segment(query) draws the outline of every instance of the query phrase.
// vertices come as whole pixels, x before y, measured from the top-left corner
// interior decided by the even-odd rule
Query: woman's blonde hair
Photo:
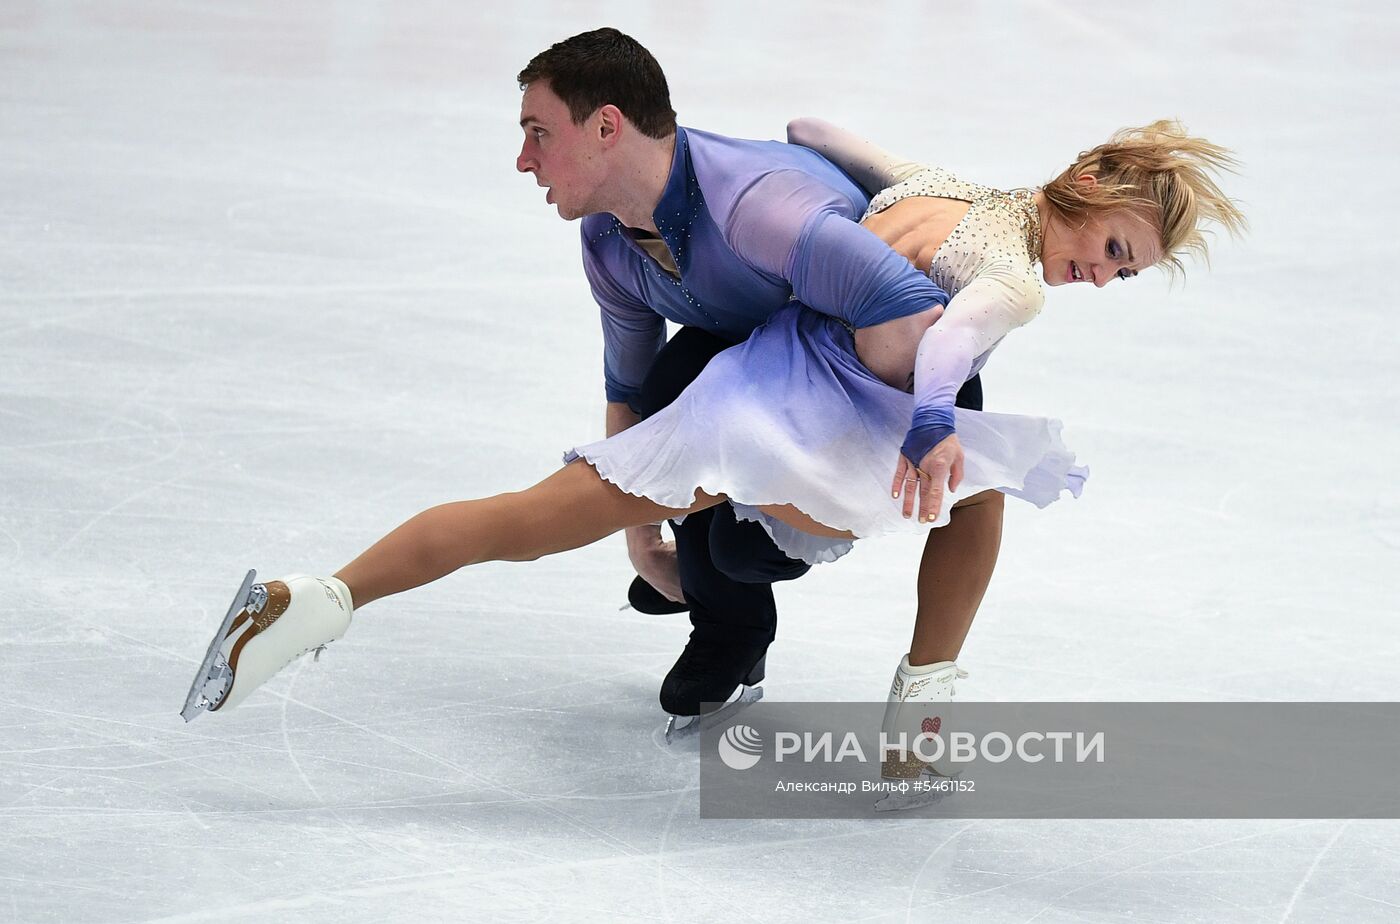
[[[1192,252],[1208,262],[1208,242],[1201,225],[1214,221],[1236,237],[1248,224],[1236,203],[1223,193],[1211,174],[1236,168],[1237,162],[1228,149],[1189,135],[1177,120],[1158,120],[1144,127],[1121,129],[1106,143],[1081,153],[1075,162],[1042,189],[1048,204],[1067,222],[1081,224],[1095,213],[1124,208],[1137,212],[1160,229],[1163,254],[1160,264],[1172,277],[1184,273],[1181,255]],[[1096,184],[1077,182],[1084,173],[1096,177]]]

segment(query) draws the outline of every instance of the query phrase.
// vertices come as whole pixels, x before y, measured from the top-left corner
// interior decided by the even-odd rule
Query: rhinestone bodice
[[[924,196],[961,200],[969,203],[969,210],[948,235],[935,254],[929,269],[929,276],[952,296],[990,266],[1009,267],[1025,278],[1027,289],[1039,292],[1040,282],[1033,265],[1038,262],[1042,243],[1042,230],[1032,191],[1027,189],[1005,191],[961,180],[943,168],[927,167],[879,193],[871,200],[866,217],[881,211],[905,198]]]

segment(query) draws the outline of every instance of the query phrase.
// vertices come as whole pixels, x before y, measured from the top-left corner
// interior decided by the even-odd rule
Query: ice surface
[[[745,137],[775,137],[795,115],[823,115],[913,156],[999,186],[1038,184],[1116,127],[1171,115],[1239,152],[1246,170],[1229,188],[1245,202],[1254,231],[1172,292],[1158,273],[1103,291],[1053,290],[1043,316],[1001,348],[985,375],[989,409],[1057,415],[1094,474],[1082,501],[1010,511],[1000,568],[961,660],[972,675],[960,691],[972,699],[1397,699],[1396,572],[1400,550],[1395,283],[1400,9],[1384,3],[958,4],[747,3],[743,4],[46,3],[5,0],[0,20],[0,564],[0,917],[23,921],[265,920],[980,921],[1369,920],[1400,912],[1400,826],[1381,822],[707,822],[697,818],[697,756],[657,746],[656,688],[687,633],[685,620],[617,612],[630,574],[619,540],[533,564],[487,566],[369,609],[320,663],[295,666],[237,712],[184,725],[177,713],[194,668],[243,571],[333,570],[398,521],[432,503],[519,487],[552,470],[562,448],[601,433],[600,339],[570,227],[512,167],[519,142],[517,68],[552,40],[609,22],[637,35],[665,65],[682,122]],[[878,699],[907,640],[919,542],[875,542],[779,591],[782,619],[765,690],[775,700]]]

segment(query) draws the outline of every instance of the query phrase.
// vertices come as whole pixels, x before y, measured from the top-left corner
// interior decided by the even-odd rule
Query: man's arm
[[[874,234],[857,224],[850,212],[850,202],[816,178],[797,170],[788,169],[770,172],[756,179],[738,194],[723,221],[726,241],[740,258],[758,270],[788,282],[796,298],[812,308],[840,318],[859,328],[917,314],[948,303],[945,292]]]
[[[725,225],[726,238],[732,249],[755,267],[789,280],[795,297],[812,308],[833,315],[860,329],[905,319],[921,328],[935,324],[948,302],[947,293],[881,240],[842,213],[840,195],[814,178],[795,170],[779,170],[759,177],[736,196]],[[908,437],[925,437],[935,427],[951,428],[951,410],[945,420],[925,421],[914,415]],[[893,461],[895,497],[908,469],[920,461],[899,455]],[[955,440],[949,440],[943,451],[955,479],[960,477],[961,453]]]
[[[616,269],[596,253],[586,235],[583,242],[583,264],[593,295],[600,308],[604,341],[604,370],[607,401],[605,415],[605,435],[611,436],[636,424],[641,418],[625,403],[638,389],[665,339],[665,321],[618,280]],[[679,602],[683,600],[673,542],[663,541],[660,524],[631,527],[624,532],[630,561],[640,576],[669,599]]]
[[[629,428],[639,422],[641,418],[627,404],[619,402],[608,402],[606,406],[605,429],[606,433],[609,437]]]
[[[583,235],[582,259],[584,271],[594,298],[599,306],[604,346],[603,358],[605,391],[607,402],[625,404],[636,393],[665,341],[665,320],[642,300],[635,288],[636,280],[630,276],[632,268],[619,256],[618,243],[604,240],[601,247],[596,240],[591,240],[586,225]]]

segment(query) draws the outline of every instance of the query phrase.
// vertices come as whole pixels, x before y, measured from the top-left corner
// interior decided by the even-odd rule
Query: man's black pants
[[[771,641],[776,631],[776,611],[771,583],[801,577],[811,566],[784,555],[758,523],[737,520],[731,505],[724,503],[689,516],[680,524],[673,523],[681,582],[694,626],[726,627],[737,633],[762,635]],[[734,343],[702,329],[685,326],[662,348],[630,406],[644,419],[671,403],[700,373],[711,358]],[[974,377],[963,386],[957,397],[957,407],[982,409],[981,377]]]

